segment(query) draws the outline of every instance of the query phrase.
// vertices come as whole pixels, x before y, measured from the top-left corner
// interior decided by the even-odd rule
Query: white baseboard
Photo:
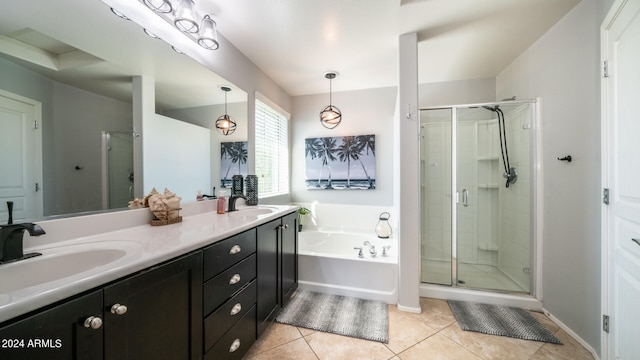
[[[543,311],[545,315],[563,330],[570,336],[578,342],[586,349],[591,353],[595,360],[600,360],[599,354],[595,350],[594,348],[585,341],[567,326],[554,316],[545,309],[543,307]]]

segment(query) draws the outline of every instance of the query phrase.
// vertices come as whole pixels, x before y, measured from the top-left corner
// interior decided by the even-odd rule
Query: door
[[[197,252],[143,272],[115,283],[104,288],[104,359],[202,359],[202,300],[202,252]]]
[[[5,327],[0,328],[0,359],[33,359],[66,360],[70,359],[83,360],[102,360],[103,343],[102,302],[102,290],[97,290],[73,300],[68,301],[26,318]]]
[[[609,188],[609,205],[603,208],[603,272],[603,313],[609,316],[609,334],[603,333],[603,357],[611,359],[628,359],[637,358],[640,348],[637,336],[640,332],[640,231],[640,159],[640,142],[640,120],[638,116],[637,101],[640,96],[640,15],[640,0],[617,1],[603,24],[602,43],[604,60],[608,68],[608,75],[603,81],[603,185]]]
[[[13,216],[14,222],[24,219],[33,219],[42,216],[42,197],[40,189],[42,181],[41,160],[41,133],[35,124],[40,118],[40,104],[36,102],[11,93],[0,90],[0,168],[2,172],[0,179],[0,223],[6,223],[8,216],[6,201],[13,201]]]
[[[298,284],[297,241],[298,231],[297,222],[298,218],[297,213],[292,213],[282,218],[281,241],[281,260],[282,265],[281,284],[281,306],[284,307],[288,302],[293,293],[297,288]]]
[[[280,308],[279,299],[278,277],[279,273],[278,268],[279,264],[278,253],[278,232],[282,221],[278,219],[262,225],[257,228],[257,272],[258,276],[257,283],[257,333],[258,338],[275,318]]]

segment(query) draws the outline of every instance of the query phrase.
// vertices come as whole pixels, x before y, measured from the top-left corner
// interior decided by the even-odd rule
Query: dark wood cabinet
[[[258,273],[257,306],[257,336],[259,337],[286,304],[298,285],[297,236],[297,213],[293,213],[259,226],[257,230],[257,269]]]
[[[294,212],[196,251],[131,275],[60,303],[0,324],[0,359],[77,359],[81,360],[144,359],[240,359],[286,304],[298,285],[297,236],[297,214]]]
[[[256,292],[257,287],[256,248],[256,229],[252,229],[216,243],[204,250],[204,282],[203,286],[204,304],[204,359],[241,359],[256,339]]]
[[[298,286],[298,218],[297,213],[292,213],[282,218],[281,241],[281,283],[280,287],[281,305],[283,307],[287,304],[289,300]]]
[[[202,355],[202,252],[197,252],[143,272],[104,288],[104,312],[105,316],[104,333],[104,345],[105,359],[199,359]]]
[[[0,328],[0,359],[36,359],[67,360],[72,359],[85,360],[99,360],[103,358],[102,291],[98,290],[71,300]]]

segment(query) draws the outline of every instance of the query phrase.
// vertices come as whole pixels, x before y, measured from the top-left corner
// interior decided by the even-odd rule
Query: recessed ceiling
[[[334,83],[334,91],[396,86],[398,77],[398,36],[405,33],[417,32],[419,36],[419,82],[425,83],[494,77],[580,1],[577,0],[311,0],[195,0],[198,9],[213,15],[222,34],[288,93],[292,96],[327,92],[323,72],[336,69],[341,75]]]
[[[290,95],[295,96],[328,92],[327,84],[323,74],[330,69],[341,73],[333,83],[333,91],[338,91],[395,86],[398,78],[398,37],[403,33],[418,32],[419,82],[426,83],[495,77],[519,55],[577,4],[578,0],[276,0],[195,0],[197,11],[211,14],[218,24],[218,31]],[[71,49],[81,49],[94,59],[95,63],[75,68],[74,72],[104,66],[103,58],[121,77],[102,73],[86,86],[107,88],[110,83],[115,87],[130,86],[130,76],[141,75],[153,76],[163,89],[174,89],[178,92],[156,91],[165,108],[184,107],[223,102],[223,94],[217,87],[228,82],[185,56],[172,52],[164,41],[149,39],[137,24],[117,18],[100,0],[66,0],[62,2],[43,0],[30,0],[28,5],[18,2],[4,10],[0,18],[0,35],[13,34],[28,27],[53,39],[62,39],[61,49],[46,51],[63,54]],[[16,39],[43,49],[49,46],[37,43],[41,38],[27,40],[16,35]],[[245,96],[241,90],[230,93],[230,102],[235,102],[234,96]],[[70,74],[74,71],[57,71],[60,76]]]

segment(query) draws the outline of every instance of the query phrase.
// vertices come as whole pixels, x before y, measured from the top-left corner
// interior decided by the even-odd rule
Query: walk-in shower
[[[420,109],[421,232],[421,279],[423,283],[445,285],[456,288],[478,289],[527,295],[533,294],[535,254],[535,168],[535,101],[507,101],[495,103]]]
[[[129,131],[102,131],[102,208],[106,210],[127,207],[129,201],[133,199],[134,178],[133,165],[133,140],[139,136],[135,130]]]

